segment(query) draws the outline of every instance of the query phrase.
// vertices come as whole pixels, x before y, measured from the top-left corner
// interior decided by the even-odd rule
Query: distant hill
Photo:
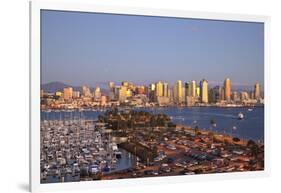
[[[44,84],[41,85],[41,89],[43,89],[45,93],[46,92],[53,93],[57,91],[63,91],[64,88],[68,87],[72,87],[73,89],[73,90],[82,92],[82,86],[76,86],[70,85],[60,82],[52,82]],[[107,91],[105,89],[101,88],[101,90],[103,93],[107,93]],[[91,87],[90,86],[90,90],[93,92],[95,88]]]

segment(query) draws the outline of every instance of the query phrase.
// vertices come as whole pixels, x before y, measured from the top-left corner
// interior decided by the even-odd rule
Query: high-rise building
[[[109,91],[109,95],[108,93],[109,99],[110,100],[115,100],[115,95],[116,97],[115,90],[115,86],[114,82],[110,82],[108,83]]]
[[[240,100],[237,92],[235,91],[233,92],[232,92],[231,96],[232,100],[236,102]]]
[[[102,95],[101,97],[100,104],[101,106],[105,106],[107,102],[107,100],[106,96]]]
[[[191,96],[186,96],[185,103],[186,101],[186,105],[190,107],[190,106],[194,106],[195,104],[195,98]]]
[[[84,97],[91,97],[92,96],[91,93],[90,88],[86,86],[83,86],[82,88],[82,92]]]
[[[241,102],[245,102],[246,101],[250,99],[248,98],[250,98],[248,93],[243,91],[243,92],[240,93],[240,98]]]
[[[110,90],[113,90],[115,86],[114,82],[109,82],[108,85]]]
[[[221,90],[220,95],[220,100],[225,100],[225,91],[224,87],[221,87],[220,90]]]
[[[78,91],[73,91],[73,98],[79,98],[80,96],[80,92]]]
[[[258,83],[256,83],[254,87],[254,98],[258,100],[259,98],[260,100],[260,84]]]
[[[125,81],[124,80],[121,84],[123,85],[121,86],[129,87],[129,82]]]
[[[192,80],[194,81],[191,81],[191,93],[190,93],[192,97],[196,97],[196,81]]]
[[[229,78],[227,78],[226,80],[225,78],[224,85],[224,97],[226,101],[230,101],[231,99],[231,82]]]
[[[136,88],[136,94],[145,94],[145,86],[140,86]]]
[[[121,86],[119,89],[118,95],[118,99],[120,102],[124,102],[127,98],[127,87],[125,86]]]
[[[182,82],[181,80],[177,80],[175,85],[174,88],[174,94],[175,102],[180,103],[181,103],[183,98],[181,97],[183,97],[182,88]]]
[[[94,94],[94,98],[97,102],[98,101],[100,100],[102,95],[101,90],[101,88],[100,87],[96,87]]]
[[[64,88],[63,92],[63,96],[64,100],[68,100],[72,99],[73,95],[73,88],[71,87],[66,87],[68,88]]]
[[[208,83],[204,78],[200,83],[200,98],[202,103],[208,103]]]
[[[156,84],[156,97],[160,97],[163,96],[163,85],[161,81],[158,81]]]
[[[149,98],[151,101],[155,101],[156,99],[156,85],[153,83],[149,85]]]
[[[209,90],[209,99],[208,99],[210,103],[216,103],[220,101],[221,99],[222,88],[220,86],[216,86],[212,88]]]
[[[191,88],[190,83],[186,82],[185,85],[185,96],[190,96],[190,90],[191,92],[190,86]]]
[[[168,83],[166,82],[164,82],[163,87],[163,95],[164,97],[168,97]]]
[[[201,96],[200,92],[201,94],[201,90],[200,86],[198,87],[196,87],[196,97],[200,97]]]

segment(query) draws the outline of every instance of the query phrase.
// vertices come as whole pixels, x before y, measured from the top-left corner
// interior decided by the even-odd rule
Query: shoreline
[[[239,137],[232,137],[231,135],[217,132],[218,131],[207,130],[202,128],[198,128],[198,132],[200,132],[207,135],[208,134],[213,133],[214,139],[215,137],[217,141],[218,140],[222,142],[226,139],[229,143],[237,144],[238,145],[247,146],[248,141],[251,140],[255,142],[260,145],[264,145],[264,143],[258,142],[259,140],[250,139],[244,138],[239,138],[239,140],[241,141],[237,142],[233,141],[233,138],[237,138]],[[195,129],[190,126],[181,124],[176,124],[176,128],[180,129],[184,128],[186,130],[195,134]]]
[[[147,106],[139,107],[122,106],[118,106],[117,108],[132,109],[159,109],[172,108],[183,109],[202,108],[214,108],[231,109],[231,108],[235,109],[250,108],[250,109],[255,108],[264,108],[264,105],[254,105],[235,106],[221,106],[217,105],[199,106],[176,106],[170,105],[172,106],[151,106],[145,107]],[[68,112],[81,111],[79,112],[88,111],[104,111],[110,109],[112,109],[112,107],[92,107],[90,108],[52,108],[42,109],[41,107],[40,111],[41,113],[48,112]]]

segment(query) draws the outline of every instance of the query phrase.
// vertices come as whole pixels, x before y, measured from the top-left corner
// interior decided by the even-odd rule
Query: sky
[[[142,16],[119,15],[99,13],[71,12],[45,10],[41,12],[41,84],[58,81],[75,86],[87,85],[92,86],[99,86],[110,81],[116,82],[127,81],[137,84],[148,84],[159,80],[166,81],[170,84],[174,84],[176,80],[189,81],[206,79],[211,84],[221,84],[225,78],[229,77],[234,85],[253,85],[257,82],[264,85],[264,23],[257,23],[194,19]]]

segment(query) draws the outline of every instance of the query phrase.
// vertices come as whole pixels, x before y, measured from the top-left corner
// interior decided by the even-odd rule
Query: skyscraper
[[[164,97],[168,97],[168,84],[166,81],[163,85],[163,95]]]
[[[109,89],[109,100],[114,100],[116,95],[115,92],[115,86],[114,82],[110,82],[108,83]]]
[[[201,102],[204,103],[208,103],[208,83],[204,78],[200,83],[200,94]]]
[[[226,101],[230,101],[231,99],[231,82],[229,78],[227,78],[226,80],[225,78],[224,85],[224,97]]]
[[[91,97],[91,93],[90,88],[86,87],[88,86],[83,86],[82,88],[82,92],[84,97]]]
[[[101,98],[101,94],[102,96],[100,87],[96,87],[94,94],[96,96],[94,96],[96,101],[100,100]]]
[[[127,87],[125,86],[121,86],[118,91],[118,99],[120,102],[124,102],[127,98]]]
[[[211,103],[215,103],[221,101],[219,100],[223,100],[221,99],[222,93],[221,95],[222,91],[222,88],[220,86],[216,86],[214,87],[209,90],[209,94],[208,101]]]
[[[156,97],[160,97],[163,96],[163,85],[161,81],[158,81],[156,84]]]
[[[196,81],[192,80],[194,81],[191,81],[191,93],[190,93],[192,97],[196,97]]]
[[[108,84],[110,92],[111,90],[112,92],[115,86],[114,82],[109,82]]]
[[[201,96],[200,92],[201,94],[201,87],[199,86],[200,87],[196,87],[196,97],[200,97]]]
[[[181,103],[182,101],[183,94],[182,91],[182,82],[181,80],[177,80],[174,88],[174,97],[176,102]]]
[[[260,100],[260,84],[258,83],[256,83],[254,87],[254,98],[258,100],[259,98]]]
[[[191,88],[190,90],[190,85],[187,81],[185,84],[185,96],[190,96],[190,92]]]

